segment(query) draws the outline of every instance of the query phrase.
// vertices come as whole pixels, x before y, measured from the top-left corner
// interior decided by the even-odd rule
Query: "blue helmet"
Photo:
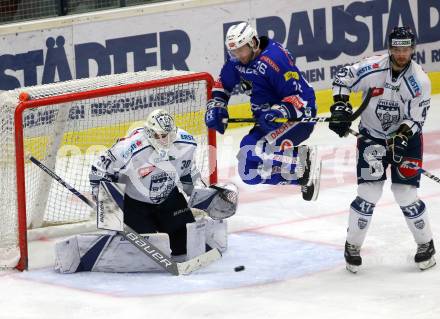
[[[394,27],[390,34],[388,36],[388,46],[389,48],[394,47],[415,47],[416,43],[415,35],[414,34],[410,28],[406,26],[402,27]]]

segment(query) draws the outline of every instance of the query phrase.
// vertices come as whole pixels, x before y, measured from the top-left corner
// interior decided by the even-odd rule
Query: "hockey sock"
[[[354,245],[358,246],[362,246],[366,236],[370,223],[375,206],[375,204],[367,201],[358,196],[350,205],[349,224],[347,232],[347,242]]]
[[[408,226],[417,244],[421,244],[429,242],[432,238],[432,234],[430,225],[428,217],[426,212],[426,208],[425,203],[419,199],[409,205],[405,206],[401,206],[402,211],[404,215]]]

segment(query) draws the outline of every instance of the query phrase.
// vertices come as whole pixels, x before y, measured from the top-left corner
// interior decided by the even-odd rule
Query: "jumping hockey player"
[[[370,87],[383,88],[383,95],[372,98],[368,106],[362,113],[359,128],[361,134],[375,142],[375,144],[368,143],[361,138],[358,139],[357,148],[358,152],[357,171],[358,188],[356,197],[351,204],[349,216],[347,237],[345,247],[345,257],[348,270],[355,272],[362,263],[360,251],[370,224],[375,206],[381,196],[386,174],[386,167],[391,163],[392,192],[405,217],[408,226],[417,244],[417,251],[414,258],[420,269],[427,269],[435,265],[433,240],[425,204],[417,195],[420,179],[420,173],[401,164],[406,160],[422,166],[423,145],[422,129],[430,104],[431,83],[428,77],[419,64],[411,60],[415,50],[415,36],[408,27],[395,27],[388,36],[389,53],[384,55],[370,57],[340,70],[333,83],[334,104],[331,108],[332,117],[338,120],[347,121],[353,112],[349,100],[349,93],[359,91],[366,92]],[[330,123],[329,127],[341,137],[347,136],[351,122]]]
[[[134,130],[125,138],[119,139],[117,143],[101,155],[91,167],[90,180],[94,197],[100,204],[104,190],[103,185],[107,182],[117,186],[124,184],[126,189],[118,194],[107,193],[117,201],[122,198],[123,222],[140,234],[148,234],[152,243],[167,253],[171,252],[173,259],[178,262],[204,253],[206,247],[217,248],[222,252],[226,250],[227,236],[226,224],[224,220],[214,220],[206,216],[196,221],[184,195],[180,192],[181,188],[189,197],[191,205],[213,213],[215,219],[230,217],[236,211],[236,202],[222,200],[218,190],[206,187],[197,187],[201,177],[196,167],[194,157],[197,145],[193,136],[184,130],[176,128],[173,117],[166,110],[158,109],[149,114],[143,127]],[[64,273],[88,270],[95,271],[127,272],[157,270],[156,264],[120,236],[100,235],[80,235],[57,245],[57,270]],[[152,235],[157,232],[166,233],[164,241],[164,235]],[[104,213],[114,214],[108,210],[104,207]],[[225,216],[218,216],[225,211]],[[101,222],[98,218],[98,227]]]
[[[315,94],[312,88],[303,77],[292,56],[282,45],[265,37],[258,37],[256,32],[246,21],[228,28],[225,44],[229,54],[228,58],[222,69],[213,89],[212,99],[208,101],[205,117],[206,125],[223,134],[227,128],[229,116],[227,106],[234,87],[239,84],[244,92],[250,96],[251,110],[257,123],[243,139],[240,144],[240,151],[237,157],[240,177],[246,184],[287,184],[300,185],[304,200],[315,200],[319,192],[320,164],[317,159],[316,147],[298,146],[310,136],[315,125],[309,123],[300,123],[290,122],[283,124],[274,121],[281,118],[296,120],[306,117],[316,116]]]

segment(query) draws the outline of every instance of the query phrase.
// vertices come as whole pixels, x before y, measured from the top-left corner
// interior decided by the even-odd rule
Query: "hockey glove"
[[[281,127],[282,123],[273,122],[275,119],[282,118],[289,118],[289,113],[287,107],[283,105],[279,105],[275,104],[268,109],[261,111],[257,118],[257,122],[261,129],[266,133],[277,129]]]
[[[330,108],[331,114],[331,121],[341,121],[339,122],[329,122],[329,129],[333,131],[341,137],[347,136],[351,123],[350,119],[351,119],[353,113],[351,104],[348,102],[338,101],[333,104]]]
[[[399,164],[403,161],[403,157],[405,156],[408,146],[408,141],[411,136],[412,136],[412,132],[406,124],[402,124],[397,131],[395,136],[392,138],[392,142],[390,146],[391,154],[391,161],[395,163],[395,164]]]
[[[205,122],[207,127],[214,129],[223,135],[228,125],[227,119],[229,118],[228,111],[226,106],[226,102],[220,99],[210,99],[207,104],[207,110],[205,114]],[[226,120],[224,123],[224,118]]]

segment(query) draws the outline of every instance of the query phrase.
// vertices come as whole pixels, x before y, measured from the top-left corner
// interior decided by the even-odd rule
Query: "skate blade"
[[[347,263],[346,265],[346,269],[350,272],[356,274],[358,271],[359,266],[353,265]]]
[[[314,192],[311,199],[312,201],[316,201],[318,197],[320,189],[321,171],[322,167],[322,163],[323,162],[319,161],[319,164],[316,170],[316,174],[313,178],[314,190]]]
[[[318,150],[316,146],[311,146],[310,149],[311,149],[310,154],[310,159],[309,157],[310,163],[310,172],[311,174],[315,174],[317,163],[318,165]],[[309,186],[311,186],[315,177],[314,175],[311,175],[306,185]]]
[[[418,263],[418,266],[421,271],[426,270],[436,265],[436,261],[434,257],[432,257],[428,260],[423,262]]]

